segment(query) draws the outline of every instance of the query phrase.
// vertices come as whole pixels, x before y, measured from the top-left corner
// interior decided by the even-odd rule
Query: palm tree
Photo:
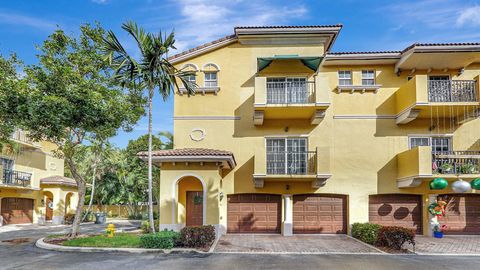
[[[176,68],[168,61],[167,56],[169,50],[176,49],[174,46],[175,41],[173,32],[163,37],[161,31],[157,34],[149,33],[145,32],[143,28],[139,28],[136,23],[130,22],[126,22],[121,26],[136,42],[140,56],[136,60],[133,55],[127,52],[112,31],[109,31],[103,41],[103,50],[108,61],[114,70],[114,77],[121,86],[133,87],[134,90],[147,91],[148,95],[148,173],[148,189],[149,219],[152,232],[155,232],[153,216],[152,189],[152,101],[156,87],[164,100],[166,100],[178,85],[177,78],[186,89],[189,96],[194,93],[194,84],[188,81],[187,76],[195,75],[191,72],[183,71]]]
[[[167,131],[160,131],[159,134],[160,137],[163,137],[167,139],[167,142],[162,142],[162,149],[173,149],[174,147],[174,140],[173,135],[171,132]]]

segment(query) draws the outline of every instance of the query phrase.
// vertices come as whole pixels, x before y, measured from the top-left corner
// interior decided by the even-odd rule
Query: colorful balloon
[[[429,185],[431,190],[440,190],[445,189],[448,185],[448,181],[446,179],[442,178],[436,178],[431,181],[430,181]]]
[[[453,183],[451,187],[454,192],[457,193],[463,193],[467,192],[471,190],[471,186],[469,182],[463,181],[461,178]]]

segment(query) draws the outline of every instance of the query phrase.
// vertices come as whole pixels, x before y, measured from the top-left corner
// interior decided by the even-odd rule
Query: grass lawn
[[[63,243],[64,246],[91,247],[105,247],[122,248],[120,247],[129,248],[140,248],[140,239],[138,234],[130,233],[117,233],[114,238],[110,238],[105,235],[100,235],[85,237],[78,238],[65,241]]]

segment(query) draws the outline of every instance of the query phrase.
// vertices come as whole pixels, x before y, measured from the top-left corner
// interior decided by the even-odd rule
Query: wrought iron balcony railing
[[[433,169],[434,173],[445,174],[480,174],[480,151],[443,151],[441,152],[432,152]]]
[[[267,104],[301,104],[314,103],[315,99],[315,83],[303,81],[304,82],[267,82]]]
[[[428,86],[429,102],[473,102],[477,101],[476,84],[476,80],[428,80]]]
[[[12,170],[8,170],[4,169],[3,172],[2,176],[1,181],[2,184],[7,185],[18,186],[27,187],[31,186],[31,178],[32,174],[30,173]]]
[[[272,175],[307,175],[316,174],[317,155],[315,151],[306,151],[300,152],[289,151],[285,152],[267,152],[267,174]]]

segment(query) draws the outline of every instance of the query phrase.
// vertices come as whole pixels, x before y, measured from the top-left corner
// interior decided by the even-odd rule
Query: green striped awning
[[[317,71],[319,66],[322,59],[322,57],[316,56],[309,56],[287,55],[276,55],[273,57],[263,57],[257,58],[257,71],[259,72],[266,68],[267,67],[275,60],[297,60],[301,61],[304,65],[314,71]]]

